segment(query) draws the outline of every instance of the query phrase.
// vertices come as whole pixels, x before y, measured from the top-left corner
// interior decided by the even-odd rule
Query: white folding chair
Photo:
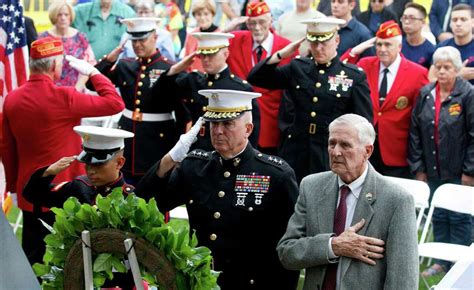
[[[421,181],[417,180],[386,176],[386,178],[399,185],[407,191],[414,197],[415,207],[418,211],[416,225],[417,229],[419,229],[423,218],[425,209],[429,207],[429,199],[430,191],[429,187],[426,182]]]
[[[467,256],[470,252],[468,246],[437,242],[426,242],[430,226],[433,213],[435,208],[441,208],[452,211],[465,214],[474,215],[474,187],[452,184],[444,184],[435,191],[424,227],[422,233],[418,249],[419,255],[422,260],[425,257],[443,260],[452,262],[456,262]],[[423,276],[422,279],[429,290],[429,286]]]

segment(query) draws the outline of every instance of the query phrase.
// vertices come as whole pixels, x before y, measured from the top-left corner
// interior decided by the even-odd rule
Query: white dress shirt
[[[258,43],[254,41],[253,43],[252,50],[252,58],[251,56],[252,62],[252,66],[255,66],[255,61],[253,57],[253,53],[257,48],[260,45],[264,48],[263,49],[267,52],[267,57],[271,55],[274,40],[274,36],[270,31],[266,39],[260,44],[259,45]]]
[[[347,209],[346,214],[346,219],[344,229],[346,229],[351,226],[352,221],[354,214],[357,202],[359,198],[362,188],[364,182],[368,172],[368,164],[366,163],[364,171],[360,177],[359,177],[351,183],[347,185],[338,175],[338,200],[336,208],[339,206],[340,198],[340,190],[341,186],[345,185],[350,188],[350,192],[346,198],[346,205]],[[338,256],[335,255],[332,249],[331,243],[333,238],[330,237],[328,247],[328,262],[333,263],[338,262]],[[341,276],[340,269],[338,266],[337,270],[336,283],[336,289],[338,289],[340,284]]]
[[[388,95],[398,72],[400,65],[401,61],[401,57],[399,53],[395,60],[392,64],[387,67],[381,63],[380,64],[379,72],[378,85],[379,90],[380,92],[380,87],[384,74],[384,68],[388,68],[389,72],[387,74],[387,95]]]

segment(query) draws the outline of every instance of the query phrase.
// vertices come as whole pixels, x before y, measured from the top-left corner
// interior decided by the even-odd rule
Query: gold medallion
[[[395,106],[398,110],[402,110],[406,108],[408,106],[409,102],[407,97],[403,96],[402,96],[400,97],[399,97],[397,101]]]

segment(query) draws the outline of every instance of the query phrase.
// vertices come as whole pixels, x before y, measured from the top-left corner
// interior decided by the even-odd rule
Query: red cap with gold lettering
[[[385,22],[380,25],[376,35],[377,38],[385,39],[390,38],[397,36],[402,35],[401,28],[395,21],[391,20]]]
[[[63,46],[61,39],[57,38],[49,37],[45,37],[35,41],[31,44],[30,57],[34,59],[39,59],[58,55],[62,55],[64,51]]]
[[[251,17],[255,17],[268,13],[270,13],[270,9],[266,2],[255,1],[250,3],[247,6],[246,12],[246,16]]]

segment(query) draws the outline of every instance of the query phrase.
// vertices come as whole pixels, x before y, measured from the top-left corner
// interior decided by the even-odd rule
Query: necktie
[[[347,213],[346,197],[350,192],[350,188],[344,184],[340,189],[340,200],[334,216],[333,229],[336,235],[340,235],[344,231]],[[332,290],[336,289],[337,270],[338,264],[334,263],[328,265],[323,285],[322,290]]]
[[[261,59],[263,52],[263,48],[260,44],[256,49],[257,62],[259,62]]]
[[[384,75],[379,89],[379,105],[382,106],[387,94],[387,73],[389,72],[388,68],[385,68],[383,71]]]

